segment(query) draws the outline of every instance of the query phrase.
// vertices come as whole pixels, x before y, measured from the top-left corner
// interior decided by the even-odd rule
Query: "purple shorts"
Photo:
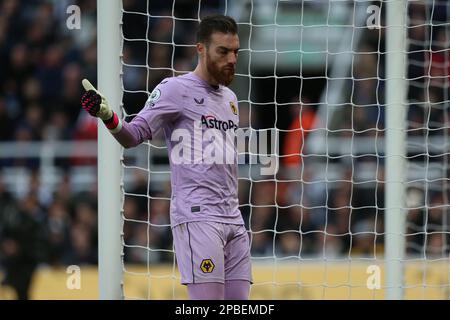
[[[178,225],[172,229],[176,256],[179,272],[180,270],[182,284],[201,283],[216,282],[223,283],[229,280],[246,280],[252,283],[249,238],[245,226],[206,221],[199,222],[189,222]]]

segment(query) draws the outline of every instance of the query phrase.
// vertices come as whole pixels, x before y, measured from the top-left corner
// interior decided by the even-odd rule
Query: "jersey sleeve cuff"
[[[108,128],[111,133],[115,133],[119,132],[122,128],[122,122],[115,112],[113,112],[113,117],[112,115],[111,119],[104,121],[105,126]]]

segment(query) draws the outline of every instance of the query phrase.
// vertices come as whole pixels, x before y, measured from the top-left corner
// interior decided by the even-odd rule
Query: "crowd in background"
[[[0,0],[0,142],[20,142],[58,140],[71,141],[96,140],[97,124],[80,109],[81,79],[88,78],[95,84],[97,78],[96,21],[95,1]],[[354,255],[372,257],[383,253],[384,213],[384,166],[373,155],[342,164],[341,178],[331,181],[317,180],[309,166],[314,160],[300,157],[285,157],[281,159],[281,171],[275,178],[259,181],[239,180],[240,208],[251,236],[252,256],[256,258],[290,257],[305,258],[316,256],[339,259]],[[42,186],[38,161],[0,158],[0,170],[4,171],[17,166],[26,166],[29,170],[28,192],[19,196],[7,188],[0,175],[0,268],[5,276],[2,282],[16,288],[20,298],[27,298],[27,291],[34,269],[42,264],[60,266],[97,263],[97,196],[96,183],[82,191],[74,191],[69,169],[77,163],[66,161],[61,163],[62,179],[51,194]],[[132,13],[143,12],[153,16],[172,16],[196,19],[199,11],[189,1],[177,0],[173,12],[170,1],[153,1],[148,9],[145,1],[125,0],[123,24],[124,45],[123,60],[124,107],[127,114],[136,114],[147,99],[147,93],[136,91],[144,89],[148,92],[165,77],[191,70],[196,63],[195,47],[173,46],[172,42],[180,45],[193,43],[196,22],[177,21],[174,35],[172,20]],[[419,27],[409,28],[410,48],[408,76],[410,80],[408,122],[411,135],[447,135],[450,116],[447,109],[449,104],[450,43],[448,26],[434,28],[432,32],[420,21],[429,21],[429,12],[418,6],[412,15]],[[170,184],[153,185],[148,191],[148,176],[136,174],[125,197],[124,210],[124,225],[125,263],[173,262],[169,214]],[[437,181],[433,193],[410,187],[408,195],[412,209],[407,212],[407,252],[414,255],[448,258],[450,239],[448,232],[450,217],[447,211],[448,190],[445,177]],[[375,79],[382,76],[383,60],[375,53],[358,55],[353,76],[356,80],[352,84],[352,105],[346,106],[335,129],[351,129],[363,136],[384,135],[383,82]],[[312,105],[319,102],[304,98],[310,105],[293,104],[286,130],[282,143],[284,155],[303,153],[303,146],[314,123],[316,109]],[[374,164],[376,169],[370,183],[356,183],[353,164]],[[81,8],[81,30],[69,30],[66,25],[67,7],[74,3]],[[385,50],[373,34],[358,50],[369,52]],[[222,1],[202,2],[202,15],[212,12],[223,12]],[[437,10],[433,21],[447,21],[444,11]],[[436,159],[446,167],[449,155],[444,155]],[[251,120],[241,115],[241,126],[248,126]],[[126,41],[134,38],[147,38],[152,41]],[[342,130],[341,136],[352,136],[348,131]]]

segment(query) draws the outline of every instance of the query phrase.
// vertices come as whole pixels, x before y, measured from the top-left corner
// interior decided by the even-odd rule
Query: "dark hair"
[[[196,34],[196,38],[197,42],[209,44],[211,36],[214,32],[237,34],[238,30],[237,24],[234,19],[228,16],[220,15],[212,15],[203,18],[200,23]]]

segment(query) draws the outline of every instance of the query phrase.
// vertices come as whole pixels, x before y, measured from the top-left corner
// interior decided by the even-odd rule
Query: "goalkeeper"
[[[251,281],[251,269],[249,240],[238,205],[237,180],[237,154],[233,143],[232,154],[235,160],[221,164],[200,162],[178,163],[170,155],[172,196],[170,209],[171,225],[178,267],[181,274],[181,282],[186,285],[190,299],[248,299]],[[204,18],[197,29],[197,50],[199,61],[194,71],[184,75],[164,79],[153,91],[141,112],[130,123],[124,122],[109,108],[107,100],[85,78],[82,83],[86,91],[82,98],[82,107],[92,115],[101,118],[116,140],[127,149],[164,133],[170,154],[176,142],[171,139],[173,131],[180,129],[187,130],[191,137],[195,137],[194,131],[195,123],[200,123],[203,131],[212,130],[221,135],[227,135],[238,127],[239,120],[236,95],[227,87],[233,80],[236,66],[239,47],[236,22],[228,16],[217,15]],[[195,152],[196,142],[189,141],[192,156]],[[207,144],[202,141],[200,146]]]

